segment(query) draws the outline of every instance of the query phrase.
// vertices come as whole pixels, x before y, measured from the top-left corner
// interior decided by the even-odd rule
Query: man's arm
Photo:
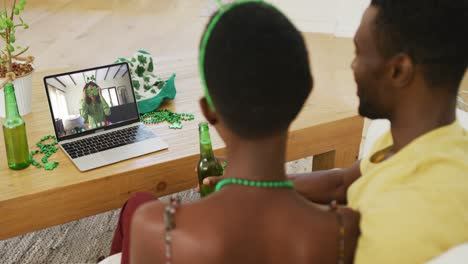
[[[327,204],[334,200],[340,203],[345,204],[347,201],[346,197],[349,186],[361,176],[360,167],[360,161],[356,161],[350,168],[342,169],[337,169],[301,174],[293,174],[289,175],[289,179],[293,181],[298,192],[309,200],[316,203]]]

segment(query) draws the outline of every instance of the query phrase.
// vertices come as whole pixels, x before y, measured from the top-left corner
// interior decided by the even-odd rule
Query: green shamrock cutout
[[[87,92],[87,95],[88,97],[97,96],[99,95],[99,90],[95,85],[94,87],[88,88],[86,94]]]
[[[182,129],[183,127],[182,123],[180,122],[176,122],[170,125],[169,126],[170,129]]]

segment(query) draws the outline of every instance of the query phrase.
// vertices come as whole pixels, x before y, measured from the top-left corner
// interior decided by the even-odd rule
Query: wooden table
[[[197,183],[194,169],[199,153],[197,123],[204,120],[197,104],[202,94],[196,59],[199,36],[207,18],[200,18],[198,14],[201,1],[145,1],[133,6],[122,0],[116,0],[112,9],[93,0],[79,1],[59,1],[33,2],[25,16],[32,20],[31,28],[35,33],[27,35],[33,50],[39,51],[37,63],[39,70],[34,76],[32,113],[25,117],[30,148],[44,135],[53,134],[53,127],[41,77],[61,71],[40,71],[54,66],[76,68],[109,63],[118,56],[131,53],[147,44],[144,40],[153,39],[157,40],[146,45],[149,50],[158,51],[158,67],[168,74],[173,72],[177,73],[176,84],[178,93],[175,101],[163,106],[177,112],[195,113],[196,120],[184,123],[183,130],[169,130],[166,123],[150,127],[169,144],[169,149],[83,173],[78,171],[61,151],[50,158],[60,162],[59,168],[51,172],[33,167],[20,171],[9,170],[7,166],[3,139],[0,139],[0,240],[100,213],[120,207],[132,192],[145,191],[161,196],[191,188]],[[310,50],[316,84],[314,91],[291,129],[287,157],[288,161],[314,156],[313,169],[323,169],[348,166],[357,159],[364,121],[356,113],[357,99],[349,65],[352,55],[352,45],[350,40],[338,40],[329,36],[306,34],[306,41]],[[154,36],[140,34],[134,30],[127,33],[132,37],[122,38],[110,33],[117,28],[148,30],[158,26],[162,28],[152,31]],[[212,129],[212,141],[217,154],[224,153],[224,144]],[[158,18],[161,23],[148,23],[156,17],[148,12],[172,10],[174,15],[162,15]],[[84,47],[88,52],[68,52],[72,47]],[[77,21],[87,21],[86,27],[74,27]],[[111,37],[113,45],[105,48],[100,47]],[[172,24],[162,23],[175,17],[181,21]],[[96,45],[101,48],[92,50]],[[152,8],[147,5],[158,5]],[[67,31],[62,28],[74,29]]]
[[[202,92],[196,69],[196,59],[179,62],[176,83],[178,94],[176,100],[165,105],[169,109],[178,112],[195,113],[196,120],[184,123],[183,130],[170,130],[166,123],[150,127],[169,144],[169,149],[164,151],[129,160],[83,173],[77,169],[61,150],[50,158],[61,163],[55,171],[47,171],[33,167],[20,171],[9,170],[6,163],[4,144],[3,139],[0,144],[0,239],[6,238],[93,215],[120,207],[132,192],[145,191],[161,196],[191,188],[197,183],[194,169],[199,153],[197,124],[204,119],[197,104]],[[287,159],[292,160],[315,155],[313,169],[323,169],[350,165],[357,157],[362,133],[363,121],[352,111],[346,111],[343,103],[340,108],[340,95],[334,93],[333,89],[321,91],[317,89],[293,125],[290,134]],[[41,77],[54,72],[39,72],[34,75],[32,113],[25,117],[27,128],[30,148],[44,135],[53,133],[53,127]],[[212,139],[216,153],[220,154],[224,153],[224,144],[212,129]]]

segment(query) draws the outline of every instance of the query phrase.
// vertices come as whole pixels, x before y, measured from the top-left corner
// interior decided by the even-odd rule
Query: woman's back
[[[345,224],[345,256],[351,260],[357,235],[358,215],[350,211],[329,212],[321,211],[290,189],[278,187],[286,185],[285,166],[289,127],[311,92],[313,84],[307,49],[301,34],[283,14],[273,6],[262,1],[240,1],[219,9],[212,17],[202,37],[200,47],[200,75],[205,94],[200,103],[205,119],[214,126],[225,144],[228,166],[223,175],[229,184],[249,183],[249,186],[226,185],[219,191],[196,203],[181,206],[175,210],[175,226],[167,237],[164,218],[166,205],[156,202],[141,207],[135,214],[130,231],[130,258],[133,263],[190,263],[195,264],[230,263],[340,263],[343,246],[343,219]],[[277,188],[258,187],[251,182],[276,182]],[[167,247],[171,253],[166,257]]]
[[[231,186],[197,203],[183,205],[177,209],[175,216],[175,229],[170,231],[172,248],[172,263],[202,263],[206,264],[215,263],[338,263],[339,248],[339,226],[336,212],[325,211],[308,202],[292,190],[284,189],[261,189],[257,187]],[[156,219],[162,220],[164,214],[165,207],[162,203],[156,202],[142,207],[135,220],[133,233],[149,238],[132,246],[145,248],[146,256],[148,263],[163,263],[165,259],[165,228],[162,221],[155,223]],[[351,212],[342,212],[346,220],[346,230],[351,230],[355,233],[358,229],[358,215]],[[346,255],[348,259],[352,259],[351,253],[354,249],[357,235],[347,232],[346,237]]]

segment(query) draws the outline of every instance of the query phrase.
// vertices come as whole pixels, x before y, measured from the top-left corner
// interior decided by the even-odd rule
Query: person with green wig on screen
[[[102,127],[106,125],[106,116],[110,116],[111,111],[109,106],[102,96],[102,91],[100,87],[96,83],[91,81],[92,82],[87,83],[83,89],[83,98],[80,103],[81,106],[80,113],[85,122],[88,122],[89,129],[92,129]]]
[[[205,95],[199,102],[205,118],[217,131],[226,144],[228,166],[224,172],[225,181],[218,185],[215,192],[198,201],[188,204],[180,204],[180,199],[173,197],[169,203],[159,202],[154,195],[147,193],[134,193],[123,207],[112,244],[111,254],[122,252],[121,263],[177,263],[207,264],[220,263],[227,264],[326,263],[351,263],[358,235],[359,213],[347,208],[319,208],[294,191],[294,184],[287,179],[284,167],[288,129],[303,106],[313,87],[308,51],[301,34],[285,15],[270,4],[260,1],[239,1],[221,8],[210,20],[200,46],[200,69]]]

